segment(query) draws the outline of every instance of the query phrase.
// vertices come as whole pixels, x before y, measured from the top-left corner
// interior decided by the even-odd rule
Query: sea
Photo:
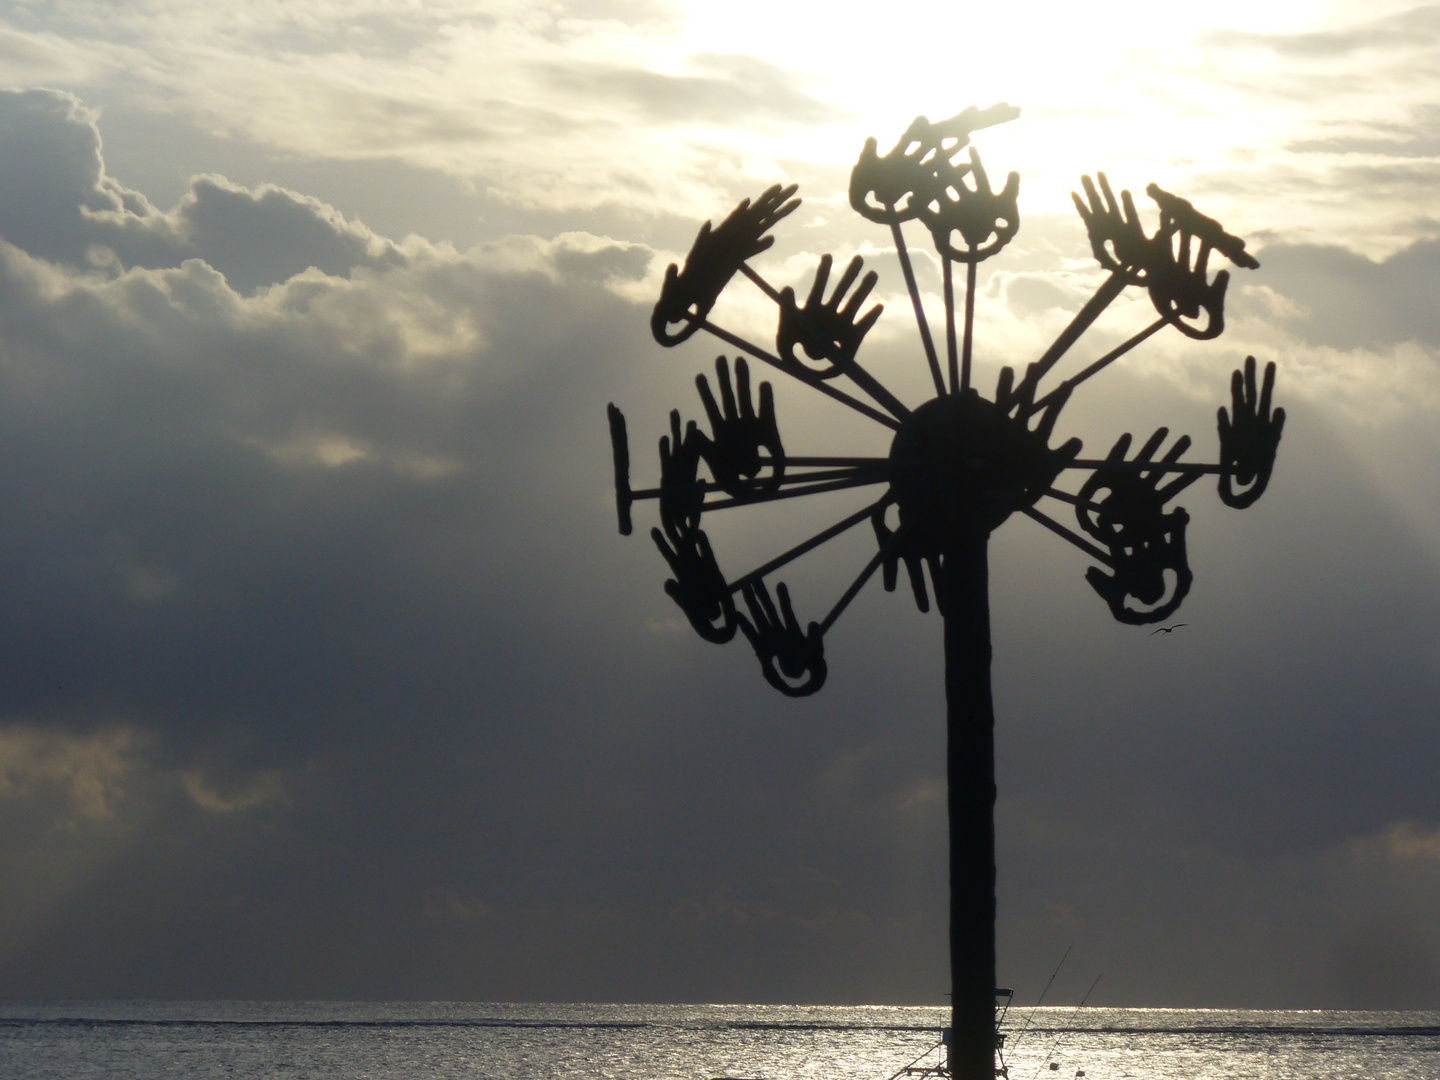
[[[528,1080],[710,1080],[721,1077],[773,1080],[890,1080],[937,1063],[942,1008],[679,1005],[432,1003],[74,1001],[70,1002],[0,1002],[0,1076],[7,1080],[152,1080],[175,1077],[238,1080]],[[1239,1011],[1046,1007],[1010,1010],[1003,1022],[1009,1080],[1071,1080],[1264,1078],[1271,1080],[1440,1080],[1440,1012]]]

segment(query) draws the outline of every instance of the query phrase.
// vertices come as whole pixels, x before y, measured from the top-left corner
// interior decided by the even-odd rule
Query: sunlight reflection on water
[[[149,1080],[172,1077],[381,1080],[540,1080],[704,1080],[721,1076],[783,1080],[884,1080],[935,1043],[943,1009],[886,1007],[650,1006],[412,1003],[10,1003],[0,1003],[0,1075],[15,1080]],[[1034,1012],[1014,1009],[1008,1029],[1010,1080],[1074,1080],[1079,1069],[1087,1080],[1227,1080],[1240,1077],[1270,1080],[1390,1080],[1403,1077],[1440,1077],[1440,1013],[1263,1012],[1047,1008]]]

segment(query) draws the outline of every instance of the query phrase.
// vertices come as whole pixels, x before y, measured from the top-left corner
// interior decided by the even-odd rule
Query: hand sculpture
[[[1004,189],[998,193],[993,191],[976,149],[972,146],[969,151],[969,164],[961,166],[942,164],[937,171],[937,182],[932,200],[921,208],[920,217],[931,233],[939,253],[949,258],[966,263],[978,262],[998,252],[1015,234],[1019,227],[1018,200],[1019,174],[1013,171],[1009,173]],[[964,183],[967,173],[974,178],[974,188]],[[954,244],[954,235],[958,232],[964,248]]]
[[[1008,420],[1014,431],[1010,452],[1019,467],[1016,474],[1021,483],[1016,493],[1016,505],[1033,505],[1078,454],[1084,444],[1074,436],[1053,450],[1048,444],[1061,411],[1071,396],[1072,387],[1062,386],[1038,407],[1034,400],[1037,382],[1033,363],[1019,384],[1014,384],[1014,369],[1007,364],[998,375],[995,402],[998,412]],[[1030,417],[1038,415],[1039,419],[1032,431],[1029,425]]]
[[[698,452],[705,460],[717,484],[732,496],[777,490],[784,473],[784,454],[777,427],[771,383],[760,383],[758,416],[752,402],[748,366],[744,358],[737,357],[735,363],[735,384],[733,390],[727,360],[722,356],[716,360],[717,379],[723,410],[716,402],[705,375],[697,375],[696,382],[712,431],[711,438],[696,432]],[[756,477],[765,462],[759,456],[762,448],[769,452],[770,475],[758,489],[744,483]]]
[[[881,565],[883,587],[888,592],[894,592],[897,583],[899,563],[904,563],[918,610],[922,613],[929,612],[929,599],[923,571],[924,565],[928,562],[933,580],[939,580],[939,557],[926,558],[913,550],[907,550],[903,537],[897,541],[901,530],[892,530],[884,519],[890,504],[886,503],[876,507],[871,516],[872,524],[880,550],[887,553]]]
[[[706,487],[705,480],[697,475],[702,437],[693,421],[687,423],[685,435],[682,440],[680,415],[677,409],[670,412],[671,436],[661,436],[659,443],[661,473],[659,503],[659,516],[666,535],[678,544],[698,529]]]
[[[806,366],[794,353],[798,344],[812,360],[828,362],[824,368],[810,370],[821,378],[829,378],[844,371],[851,364],[864,337],[884,310],[878,303],[861,318],[858,311],[879,278],[874,271],[868,272],[842,308],[840,303],[859,275],[864,260],[858,255],[853,258],[827,301],[822,299],[832,265],[832,257],[827,254],[822,256],[813,284],[803,307],[797,306],[795,291],[788,286],[781,290],[777,349],[781,357],[789,363]]]
[[[800,201],[792,198],[798,185],[783,187],[777,184],[766,190],[753,204],[746,198],[713,231],[709,220],[702,226],[687,257],[683,272],[674,263],[668,267],[661,294],[652,314],[651,325],[653,336],[661,345],[672,346],[687,339],[699,329],[722,291],[744,262],[773,245],[773,237],[766,235],[767,231],[797,207]],[[673,332],[669,328],[676,323],[683,324],[680,330]]]
[[[1255,356],[1246,357],[1243,376],[1240,370],[1233,372],[1231,381],[1233,420],[1223,406],[1218,410],[1221,473],[1219,483],[1219,495],[1225,504],[1234,508],[1244,508],[1254,503],[1265,491],[1272,471],[1285,421],[1285,409],[1270,410],[1276,368],[1273,361],[1266,365],[1262,386],[1257,394]],[[1248,488],[1237,492],[1236,485]]]
[[[1077,516],[1082,529],[1107,547],[1113,575],[1091,566],[1085,578],[1107,603],[1117,621],[1137,626],[1161,620],[1176,611],[1193,582],[1185,550],[1185,529],[1190,519],[1182,507],[1166,514],[1165,504],[1196,479],[1198,474],[1181,473],[1162,485],[1167,473],[1163,466],[1173,464],[1190,446],[1190,437],[1182,435],[1154,468],[1145,468],[1169,433],[1163,426],[1144,444],[1130,463],[1124,459],[1132,440],[1128,433],[1119,438],[1102,466],[1098,467],[1078,493]],[[1166,570],[1175,573],[1173,588],[1166,582]],[[1130,598],[1147,607],[1137,610],[1126,603]]]
[[[782,583],[776,586],[781,608],[778,613],[762,580],[745,584],[743,591],[750,618],[737,614],[739,625],[755,650],[765,678],[772,686],[791,697],[807,696],[819,690],[825,681],[827,668],[823,655],[823,642],[819,624],[811,622],[807,631],[802,632],[793,610],[786,585]]]
[[[718,567],[706,534],[700,528],[674,541],[673,551],[660,529],[651,529],[651,537],[676,577],[664,583],[664,590],[682,610],[694,629],[707,641],[722,644],[733,638],[738,617],[726,582]]]
[[[1152,303],[1158,313],[1183,334],[1199,341],[1217,337],[1224,329],[1223,308],[1230,274],[1227,270],[1219,270],[1212,281],[1208,276],[1208,260],[1213,247],[1208,240],[1202,239],[1192,264],[1191,255],[1193,233],[1180,231],[1177,246],[1172,247],[1171,236],[1163,232],[1153,240],[1145,277]],[[1203,310],[1206,317],[1204,324],[1197,323]]]
[[[1087,174],[1081,180],[1086,196],[1083,202],[1079,194],[1072,192],[1072,199],[1086,227],[1093,253],[1102,267],[1110,272],[1123,274],[1129,284],[1144,284],[1151,240],[1145,235],[1129,190],[1123,190],[1118,205],[1105,173],[1098,173],[1099,192]]]
[[[871,221],[887,225],[899,224],[914,219],[939,193],[937,170],[941,165],[950,165],[954,156],[967,146],[971,132],[1019,117],[1019,110],[1003,102],[982,110],[972,106],[947,120],[932,124],[926,117],[916,117],[889,153],[882,157],[877,154],[878,142],[872,137],[867,140],[851,175],[849,197],[852,208]]]

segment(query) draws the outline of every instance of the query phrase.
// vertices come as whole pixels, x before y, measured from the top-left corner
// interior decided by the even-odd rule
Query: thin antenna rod
[[[972,259],[967,265],[966,308],[965,312],[961,380],[961,390],[970,387],[972,354],[973,331],[978,262]]]
[[[943,396],[946,391],[943,377],[928,323],[904,239],[900,224],[896,222],[891,225],[904,278],[912,301],[917,320],[917,324],[933,379],[938,394]]]
[[[1046,1057],[1037,1068],[1034,1076],[1039,1076],[1041,1071],[1050,1061],[1058,1049],[1066,1033],[1062,1031],[1056,1037]],[[1102,973],[1096,975],[1096,977],[1076,1008],[1083,1008],[1088,998],[1100,981]]]
[[[1031,1010],[1024,1026],[1011,1042],[1011,1052],[1013,1053],[1014,1048],[1029,1029],[1039,1008],[1073,948],[1073,943],[1068,946]]]
[[[874,512],[891,501],[892,497],[888,494],[876,502],[845,518],[811,538],[732,582],[730,586],[730,593],[736,592],[752,581],[758,580],[823,544],[870,517]]]
[[[790,365],[755,345],[704,319],[701,324],[704,329],[737,348],[744,350],[756,358],[799,380],[885,426],[898,431],[900,425],[897,420],[837,389],[799,365]]]

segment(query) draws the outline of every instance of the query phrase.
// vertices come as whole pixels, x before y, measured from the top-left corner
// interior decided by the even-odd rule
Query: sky
[[[947,987],[942,624],[872,582],[826,637],[827,686],[795,701],[766,686],[746,644],[700,641],[662,588],[668,571],[647,537],[654,504],[637,506],[635,536],[617,535],[605,405],[626,411],[637,485],[654,482],[669,409],[700,418],[694,382],[722,346],[698,339],[666,351],[649,336],[649,309],[701,224],[775,183],[799,183],[802,202],[755,265],[773,282],[807,288],[821,254],[864,255],[886,311],[864,344],[865,364],[912,406],[926,399],[925,370],[890,234],[849,210],[845,184],[866,137],[890,147],[912,119],[1009,101],[1021,118],[975,137],[993,176],[1021,173],[1019,236],[980,272],[975,344],[978,384],[1038,355],[1100,280],[1069,193],[1098,169],[1139,196],[1153,180],[1244,236],[1262,267],[1233,273],[1220,339],[1161,333],[1077,393],[1056,429],[1099,457],[1121,433],[1189,432],[1192,460],[1215,460],[1215,414],[1246,355],[1275,363],[1287,424],[1269,491],[1243,513],[1222,505],[1209,481],[1184,492],[1194,584],[1170,636],[1116,623],[1085,581],[1088,557],[1026,519],[1007,521],[990,543],[998,774],[998,976],[1028,1005],[1072,945],[1048,1003],[1074,1004],[1099,974],[1091,1005],[1440,1009],[1440,281],[1440,7],[1390,3],[884,5],[884,10],[606,0],[545,3],[11,0],[0,7],[0,962],[0,998],[412,999],[943,1004]],[[852,491],[706,517],[718,559],[733,577],[870,500]],[[775,407],[791,454],[885,453],[885,431],[775,374]],[[874,550],[860,529],[784,571],[802,619],[818,618]],[[1152,317],[1134,289],[1076,349],[1088,358]],[[734,285],[733,324],[764,336],[765,310]],[[938,312],[936,261],[917,256],[921,289]]]

